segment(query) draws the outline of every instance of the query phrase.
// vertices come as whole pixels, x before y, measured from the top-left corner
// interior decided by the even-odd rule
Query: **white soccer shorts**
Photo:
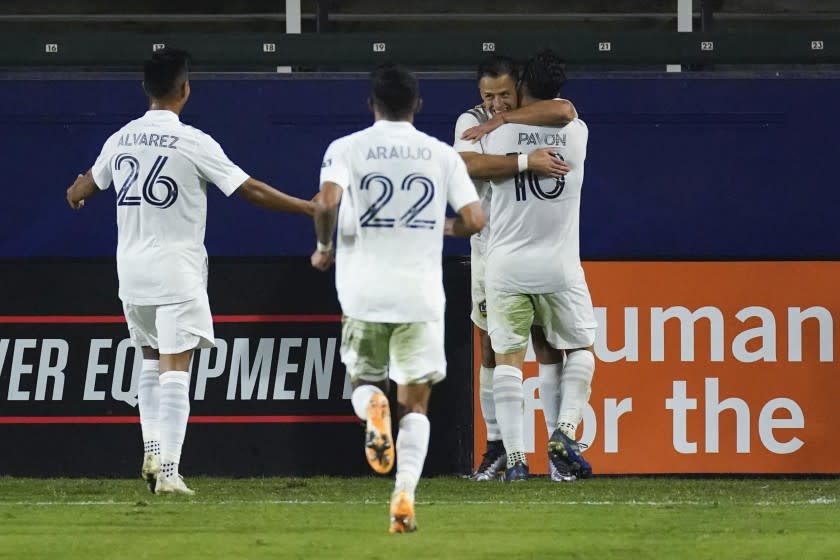
[[[340,352],[341,358],[352,380],[376,382],[389,378],[399,385],[430,383],[436,384],[446,377],[446,359],[444,349],[444,320],[409,323],[380,323],[363,321],[345,316],[342,323],[342,340]]]
[[[565,350],[590,347],[594,342],[597,325],[588,288],[584,281],[560,292],[543,294],[521,294],[499,291],[488,287],[487,292],[488,326],[493,350],[502,355],[526,350],[531,326],[536,325],[543,327],[549,345],[556,349]]]
[[[131,339],[136,346],[149,346],[156,349],[162,354],[178,354],[192,349],[211,348],[215,346],[213,324],[208,298],[206,294],[187,301],[163,305],[136,305],[124,303],[123,307]]]

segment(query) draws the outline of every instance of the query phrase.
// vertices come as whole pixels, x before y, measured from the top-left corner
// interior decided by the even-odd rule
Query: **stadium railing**
[[[366,67],[387,60],[396,60],[416,68],[471,68],[490,53],[498,52],[521,57],[532,53],[535,45],[548,46],[563,54],[567,63],[608,67],[668,64],[795,64],[812,65],[840,63],[840,32],[815,31],[734,33],[728,32],[525,32],[484,31],[451,33],[361,33],[357,34],[205,33],[9,32],[0,35],[0,69],[57,69],[134,70],[153,50],[169,45],[189,50],[193,55],[194,67],[209,70],[273,69],[278,66],[311,67]]]

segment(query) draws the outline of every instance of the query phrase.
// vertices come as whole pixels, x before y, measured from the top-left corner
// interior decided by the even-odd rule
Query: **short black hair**
[[[511,77],[515,81],[519,80],[520,65],[512,58],[500,55],[492,55],[481,62],[478,67],[477,74],[477,82],[485,77],[496,78],[507,75]]]
[[[370,94],[371,100],[377,110],[387,118],[399,120],[410,116],[416,111],[419,94],[419,86],[416,77],[404,67],[397,64],[388,63],[378,66],[370,75]]]
[[[536,99],[550,99],[555,98],[566,81],[565,65],[562,59],[550,49],[545,48],[539,50],[526,64],[522,73],[521,81],[530,96]]]
[[[185,51],[172,48],[164,48],[153,53],[150,59],[144,63],[144,75],[143,84],[146,94],[152,98],[163,99],[173,94],[188,77],[190,55]]]

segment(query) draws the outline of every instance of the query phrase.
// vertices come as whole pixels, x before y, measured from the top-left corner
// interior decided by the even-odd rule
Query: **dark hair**
[[[566,83],[565,66],[561,58],[549,49],[545,48],[539,50],[527,63],[522,73],[521,81],[530,96],[537,99],[551,99],[557,96],[561,88]]]
[[[387,118],[400,120],[410,116],[415,112],[419,95],[419,89],[418,82],[415,76],[403,66],[389,63],[378,66],[370,75],[370,97],[376,109]]]
[[[477,74],[478,81],[485,77],[496,78],[507,75],[509,75],[516,83],[519,79],[519,64],[514,60],[508,57],[499,55],[493,55],[482,61],[478,67]]]
[[[169,97],[188,77],[188,65],[190,57],[186,51],[170,48],[164,48],[153,53],[152,57],[144,63],[144,75],[143,84],[146,94],[150,97],[159,99]]]

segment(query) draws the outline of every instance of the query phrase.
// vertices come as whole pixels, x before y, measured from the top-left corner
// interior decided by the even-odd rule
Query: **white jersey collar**
[[[171,111],[166,109],[159,109],[153,110],[149,109],[145,114],[144,117],[151,118],[157,120],[176,122],[180,122],[178,115]]]
[[[414,129],[413,124],[407,121],[393,121],[381,119],[376,121],[373,125],[374,127],[378,128],[396,130],[401,130]]]

